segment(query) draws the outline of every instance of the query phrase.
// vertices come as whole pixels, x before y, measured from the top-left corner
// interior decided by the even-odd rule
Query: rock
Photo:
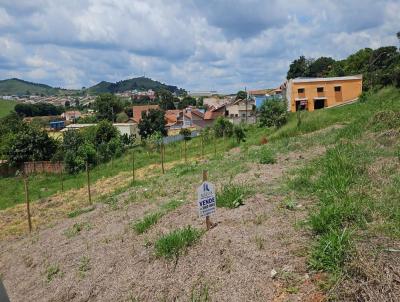
[[[277,275],[277,271],[274,269],[272,269],[270,274],[271,276],[271,278],[273,278]]]

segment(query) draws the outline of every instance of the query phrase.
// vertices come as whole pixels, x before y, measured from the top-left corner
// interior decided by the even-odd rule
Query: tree
[[[69,108],[71,105],[70,101],[68,99],[66,102],[65,100],[64,106],[67,108]]]
[[[291,64],[290,64],[288,73],[287,74],[287,79],[291,79],[305,76],[307,70],[309,65],[308,66],[308,62],[305,57],[306,56],[300,56],[299,59],[294,60]]]
[[[16,166],[28,161],[35,161],[50,160],[57,149],[57,145],[54,139],[50,138],[46,132],[32,126],[25,124],[22,130],[20,131],[11,139],[7,153],[10,163]]]
[[[98,120],[107,120],[113,122],[115,121],[116,117],[117,114],[123,110],[123,105],[121,101],[115,96],[112,94],[106,93],[108,94],[102,94],[96,97],[95,104],[94,102],[96,112],[96,116]]]
[[[174,100],[173,96],[171,92],[167,90],[162,90],[158,93],[160,100],[160,108],[164,110],[171,110],[175,109]]]
[[[243,100],[247,98],[247,94],[246,92],[241,90],[242,91],[238,91],[236,95],[236,100],[241,99]]]
[[[180,134],[183,136],[184,142],[184,152],[185,164],[187,161],[187,141],[191,140],[191,130],[187,128],[183,128],[180,130]]]
[[[235,138],[236,138],[238,144],[243,141],[244,143],[245,141],[246,135],[244,129],[239,125],[235,125],[233,129],[233,133]]]
[[[121,113],[118,113],[116,118],[116,122],[120,123],[124,123],[128,121],[129,119],[128,115],[124,112],[119,112]]]
[[[335,60],[329,57],[321,57],[312,62],[307,68],[306,73],[305,75],[309,77],[326,77],[335,64]]]
[[[260,111],[260,125],[268,127],[280,127],[286,123],[288,118],[287,107],[285,102],[280,100],[265,100],[261,106]]]
[[[196,99],[190,96],[185,96],[178,104],[178,109],[183,109],[188,107],[189,106],[195,106],[196,104]]]
[[[167,135],[167,131],[165,127],[166,122],[164,116],[165,112],[163,110],[155,109],[151,109],[146,113],[147,112],[142,112],[142,118],[138,125],[139,131],[139,133],[142,138],[146,138],[155,132],[160,132],[163,136]]]
[[[95,142],[96,146],[109,143],[112,139],[118,137],[119,133],[116,127],[112,125],[112,123],[108,121],[104,120],[100,122],[99,122],[96,127]]]
[[[229,121],[229,120],[225,118],[220,116],[216,120],[213,127],[216,137],[228,137],[232,136],[233,132],[233,123]]]

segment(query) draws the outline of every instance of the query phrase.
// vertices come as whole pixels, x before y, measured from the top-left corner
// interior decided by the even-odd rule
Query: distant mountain
[[[55,88],[48,85],[30,82],[15,78],[4,80],[0,80],[0,95],[36,95],[34,94],[43,95],[54,95],[62,93],[66,93],[70,91],[59,88]]]
[[[163,90],[164,89],[169,91],[173,93],[175,92],[178,94],[182,93],[185,90],[180,89],[176,86],[168,85],[162,83],[145,77],[139,77],[125,80],[114,83],[103,81],[87,89],[90,94],[109,93],[115,93],[122,92],[130,90],[147,90],[151,89],[155,91]]]
[[[164,89],[174,93],[180,94],[184,92],[184,90],[180,89],[176,86],[168,85],[162,83],[145,77],[138,77],[113,83],[104,81],[86,89],[85,92],[90,94],[113,93],[123,92],[129,90],[147,90],[151,89],[155,91],[159,91]],[[0,96],[11,95],[46,95],[74,94],[82,92],[82,90],[72,90],[52,87],[48,85],[30,82],[15,78],[12,79],[0,80]]]

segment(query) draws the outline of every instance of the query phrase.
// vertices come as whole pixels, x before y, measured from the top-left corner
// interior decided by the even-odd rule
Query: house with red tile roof
[[[133,111],[133,121],[137,123],[139,123],[142,117],[142,113],[144,112],[146,113],[151,109],[159,109],[159,106],[157,105],[137,105],[132,107]]]

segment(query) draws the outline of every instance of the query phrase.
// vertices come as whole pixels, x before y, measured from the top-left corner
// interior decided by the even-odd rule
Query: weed
[[[141,234],[147,231],[152,225],[156,224],[161,217],[162,217],[162,214],[158,212],[157,212],[145,216],[143,219],[133,224],[132,227],[138,234]]]
[[[171,171],[173,173],[177,176],[181,176],[193,173],[197,171],[198,169],[198,165],[195,163],[192,163],[188,164],[181,164],[174,167]]]
[[[168,212],[172,211],[181,206],[184,202],[183,200],[172,200],[167,203],[162,205],[161,208],[164,211]]]
[[[276,158],[274,153],[270,148],[266,147],[263,146],[260,150],[259,153],[259,163],[262,164],[272,164],[276,163]]]
[[[265,239],[260,236],[256,235],[254,240],[255,240],[256,245],[259,250],[265,249],[264,248]]]
[[[317,242],[312,251],[311,256],[309,263],[312,268],[316,270],[325,270],[331,272],[336,273],[340,272],[341,268],[349,254],[349,252],[351,249],[351,234],[348,229],[338,230],[333,228],[330,232],[326,233],[319,238]]]
[[[289,210],[295,210],[297,203],[293,199],[289,198],[285,198],[282,202],[283,207]]]
[[[93,206],[86,208],[77,209],[67,214],[67,215],[69,218],[73,218],[85,213],[87,213],[94,210],[96,208]]]
[[[82,222],[80,223],[76,223],[70,228],[65,231],[64,234],[68,239],[77,235],[83,230],[90,230],[92,227],[90,223],[86,222]]]
[[[51,282],[54,278],[55,277],[60,273],[60,269],[57,263],[53,265],[49,265],[46,270],[46,280],[49,282]]]
[[[165,258],[170,259],[174,257],[179,257],[187,248],[195,243],[200,238],[203,233],[202,231],[188,226],[188,227],[180,229],[175,230],[166,235],[165,235],[158,239],[155,243],[155,251],[157,256],[161,256]]]
[[[208,285],[201,285],[201,287],[197,290],[194,288],[192,288],[191,296],[190,301],[193,302],[206,302],[210,301]]]
[[[260,214],[256,215],[256,218],[254,220],[254,224],[259,225],[261,225],[267,218],[267,214],[265,213]]]
[[[247,189],[242,185],[227,184],[229,185],[225,185],[219,192],[218,191],[216,197],[217,207],[236,208],[244,204],[244,199],[247,194],[248,196],[249,190]]]
[[[80,260],[79,266],[78,271],[79,269],[79,275],[82,277],[84,277],[86,272],[87,272],[91,269],[90,262],[90,258],[86,256],[83,256]]]

